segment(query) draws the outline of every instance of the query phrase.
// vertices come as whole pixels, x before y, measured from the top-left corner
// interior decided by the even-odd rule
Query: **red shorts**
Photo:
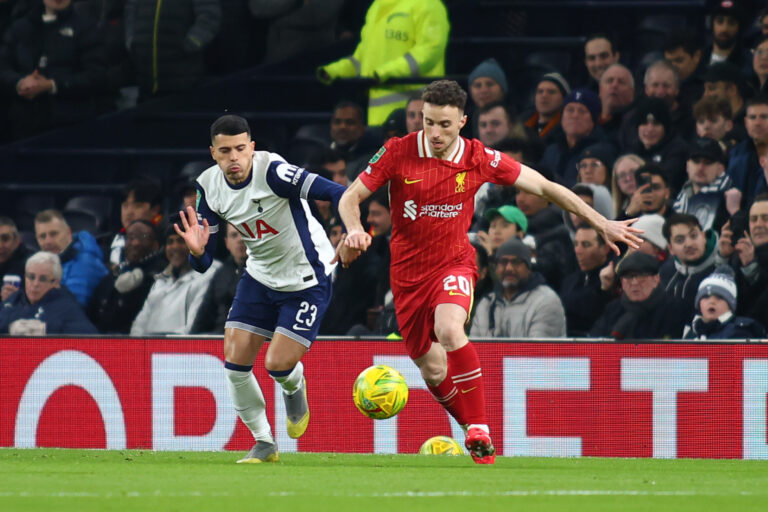
[[[392,284],[392,288],[398,324],[410,357],[416,359],[426,354],[433,343],[438,341],[434,331],[435,312],[437,305],[445,303],[457,304],[467,311],[468,318],[473,304],[474,284],[476,280],[476,269],[472,267],[458,266],[447,268],[426,278],[422,283],[406,287],[402,287]]]

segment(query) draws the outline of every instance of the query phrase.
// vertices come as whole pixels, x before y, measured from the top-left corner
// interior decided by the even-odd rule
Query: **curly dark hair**
[[[422,96],[423,101],[434,105],[443,106],[449,105],[454,106],[463,112],[466,106],[467,94],[457,82],[452,80],[439,80],[431,83],[425,87]]]

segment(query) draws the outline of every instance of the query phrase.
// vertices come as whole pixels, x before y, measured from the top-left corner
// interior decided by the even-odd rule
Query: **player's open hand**
[[[208,241],[210,234],[210,228],[206,219],[203,219],[203,226],[199,225],[197,221],[197,216],[193,207],[187,206],[185,215],[185,211],[179,211],[180,220],[182,224],[183,230],[174,222],[174,229],[179,236],[183,238],[192,255],[199,258],[205,251],[205,247]]]
[[[360,251],[364,251],[367,250],[371,243],[372,238],[369,234],[361,230],[355,230],[348,233],[343,243],[348,247],[352,249],[356,249]]]
[[[634,249],[639,249],[642,242],[641,238],[636,235],[643,234],[643,230],[630,226],[637,220],[637,218],[620,221],[616,221],[606,220],[604,224],[598,230],[610,248],[618,255],[620,255],[620,250],[616,243],[623,243]]]

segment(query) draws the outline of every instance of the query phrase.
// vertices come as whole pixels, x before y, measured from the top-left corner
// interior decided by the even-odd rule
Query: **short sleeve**
[[[400,144],[397,143],[397,139],[393,138],[378,150],[369,161],[367,166],[359,176],[363,184],[370,190],[375,191],[390,180],[395,172],[397,160],[397,155],[400,150]]]
[[[480,168],[486,181],[501,185],[513,185],[519,176],[521,169],[520,163],[500,151],[484,147],[481,158],[482,162]]]

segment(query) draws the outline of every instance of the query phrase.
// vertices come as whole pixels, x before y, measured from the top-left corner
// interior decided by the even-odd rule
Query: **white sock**
[[[472,424],[467,426],[467,428],[465,432],[469,430],[471,428],[478,428],[482,430],[488,434],[490,433],[488,425],[484,424]]]
[[[293,369],[290,374],[283,376],[275,376],[270,372],[271,377],[282,387],[284,393],[288,395],[292,395],[301,389],[303,381],[303,365],[300,360]]]
[[[250,430],[255,440],[274,443],[266,413],[264,396],[256,379],[251,371],[241,371],[225,368],[228,390],[236,411],[243,422]]]

